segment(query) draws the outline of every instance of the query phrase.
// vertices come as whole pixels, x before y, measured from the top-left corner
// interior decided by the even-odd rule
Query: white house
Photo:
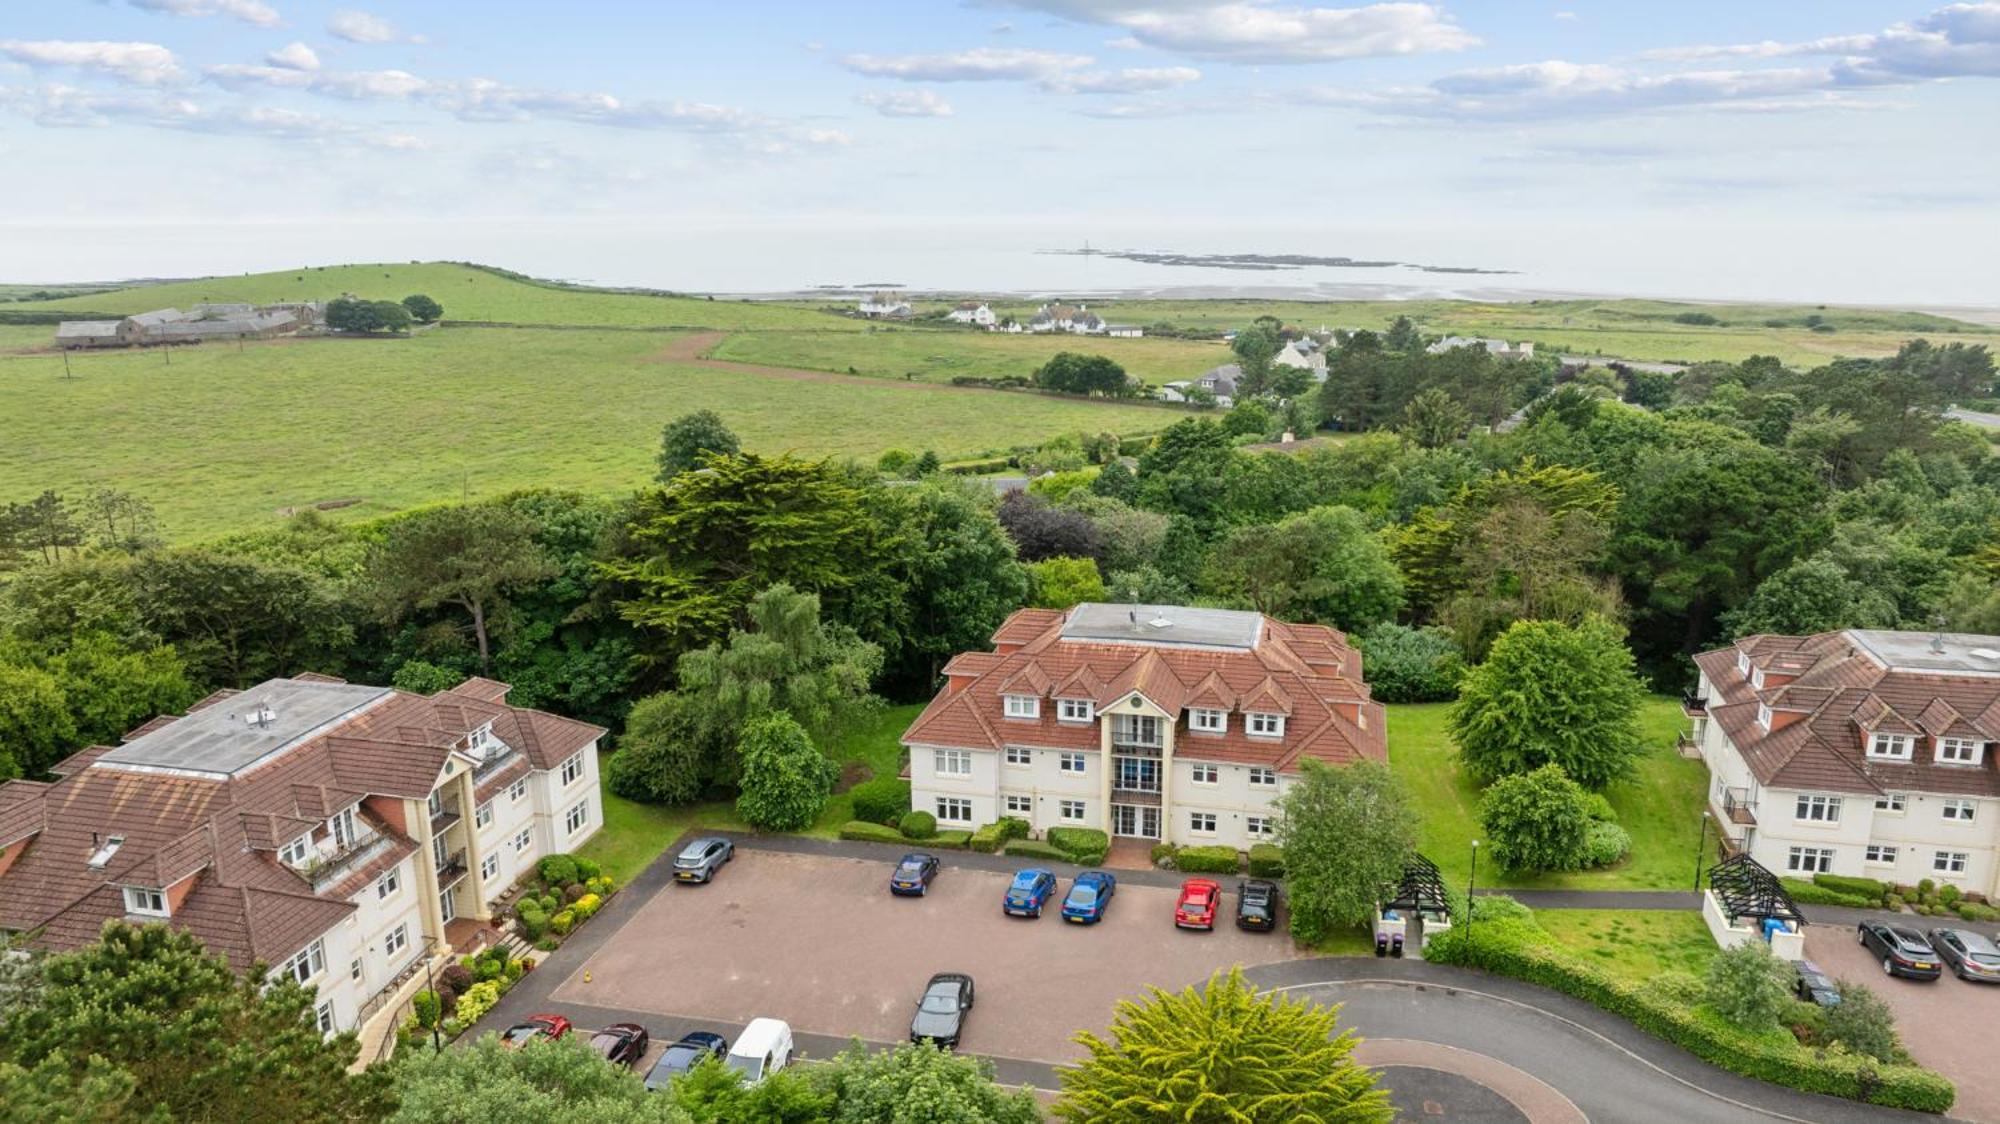
[[[911,314],[911,305],[900,293],[886,292],[875,292],[864,298],[857,306],[858,313],[865,318],[908,318]]]
[[[971,828],[1007,816],[1025,819],[1036,832],[1063,825],[1100,828],[1115,836],[1242,848],[1275,838],[1278,798],[1309,758],[1335,765],[1386,757],[1384,708],[1370,698],[1357,652],[1336,629],[1284,623],[1257,613],[1183,607],[1084,604],[1067,611],[1019,609],[994,633],[991,652],[963,652],[946,665],[946,686],[907,730],[913,805],[953,828]]]
[[[987,303],[975,301],[961,301],[947,314],[947,318],[953,322],[969,324],[989,328],[995,325],[997,319]]]
[[[1482,347],[1497,358],[1506,359],[1530,359],[1534,353],[1533,341],[1522,341],[1517,345],[1511,345],[1503,339],[1447,336],[1425,347],[1429,354],[1440,354],[1461,347]]]
[[[1324,351],[1310,338],[1287,341],[1273,357],[1272,361],[1274,365],[1311,372],[1317,381],[1324,381],[1327,376],[1327,361]]]
[[[1999,890],[2000,778],[1993,751],[2000,738],[2000,637],[1879,630],[1847,630],[1807,636],[1757,635],[1696,657],[1700,685],[1687,700],[1693,740],[1710,772],[1709,809],[1729,845],[1774,871],[1801,877],[1823,872],[1911,884],[1926,878],[1990,895]]]
[[[1140,338],[1144,336],[1144,328],[1136,325],[1129,325],[1107,324],[1104,333],[1113,338]]]

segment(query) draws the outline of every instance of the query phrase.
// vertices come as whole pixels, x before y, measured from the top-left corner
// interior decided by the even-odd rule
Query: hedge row
[[[1285,868],[1282,848],[1276,844],[1260,843],[1252,846],[1249,851],[1249,872],[1253,877],[1270,878],[1282,878],[1285,873]]]
[[[1241,864],[1240,856],[1234,848],[1226,846],[1192,846],[1179,848],[1174,854],[1175,869],[1188,873],[1234,874],[1239,871]]]
[[[1481,969],[1555,990],[1597,1006],[1726,1070],[1791,1088],[1881,1105],[1940,1114],[1952,1107],[1956,1092],[1949,1079],[1915,1065],[1886,1065],[1842,1051],[1811,1050],[1795,1042],[1748,1034],[1712,1013],[1665,998],[1649,985],[1617,978],[1559,948],[1542,943],[1542,931],[1529,920],[1513,920],[1482,924],[1470,940],[1457,928],[1430,940],[1424,952],[1427,960]]]
[[[1070,861],[1068,854],[1049,843],[1032,840],[1021,839],[1011,841],[1006,844],[1003,853],[1008,856],[1056,861]]]
[[[989,854],[998,851],[1003,844],[1010,840],[1026,838],[1031,828],[1027,821],[1012,817],[1004,817],[994,822],[983,826],[971,834],[968,845],[971,850]]]
[[[1800,904],[1828,905],[1858,908],[1879,907],[1880,899],[1853,893],[1842,892],[1816,883],[1794,878],[1781,878],[1781,884],[1793,900]]]
[[[1878,901],[1889,892],[1889,886],[1881,881],[1869,878],[1819,873],[1812,877],[1812,884],[1828,890]]]
[[[1107,832],[1097,829],[1069,827],[1051,827],[1045,833],[1047,842],[1062,852],[1067,861],[1086,866],[1097,865],[1104,861],[1110,848],[1110,838]]]
[[[911,809],[911,783],[907,780],[895,777],[881,777],[857,784],[850,791],[854,819],[879,824],[892,823]]]
[[[843,825],[839,833],[839,838],[847,840],[896,843],[905,842],[904,838],[897,829],[880,824],[857,820],[848,822]]]

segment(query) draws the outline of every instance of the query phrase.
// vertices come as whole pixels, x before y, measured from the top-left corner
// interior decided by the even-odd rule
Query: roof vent
[[[253,713],[243,716],[247,725],[262,730],[269,730],[276,717],[276,712],[267,704],[260,704]]]
[[[1978,659],[1993,661],[2000,661],[2000,650],[1982,647],[1971,649],[1970,654]]]
[[[105,868],[118,851],[124,841],[124,837],[120,835],[112,835],[89,857],[88,864],[91,869],[101,870]]]
[[[1172,627],[1173,623],[1170,619],[1158,616],[1156,616],[1148,621],[1148,626],[1157,629],[1164,629]]]

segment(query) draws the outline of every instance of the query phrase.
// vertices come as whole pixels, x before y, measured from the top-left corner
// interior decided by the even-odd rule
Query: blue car
[[[890,893],[901,896],[923,896],[939,869],[939,859],[926,853],[915,852],[903,856],[892,874],[890,885]]]
[[[1045,905],[1055,896],[1058,889],[1058,881],[1055,875],[1047,870],[1031,868],[1017,872],[1003,900],[1003,911],[1010,916],[1039,917]]]
[[[1101,920],[1115,891],[1116,881],[1113,875],[1106,871],[1085,871],[1076,877],[1062,905],[1061,914],[1065,921],[1089,924]]]

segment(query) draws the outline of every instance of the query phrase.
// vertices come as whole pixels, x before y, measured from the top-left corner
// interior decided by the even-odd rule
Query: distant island
[[[1188,254],[1158,251],[1096,249],[1087,246],[1080,249],[1052,249],[1036,251],[1043,254],[1067,256],[1101,256],[1156,265],[1204,267],[1253,271],[1291,270],[1317,266],[1340,268],[1377,268],[1404,267],[1432,273],[1495,275],[1513,274],[1519,271],[1470,267],[1438,266],[1388,260],[1368,260],[1339,256],[1323,256],[1292,254]]]

